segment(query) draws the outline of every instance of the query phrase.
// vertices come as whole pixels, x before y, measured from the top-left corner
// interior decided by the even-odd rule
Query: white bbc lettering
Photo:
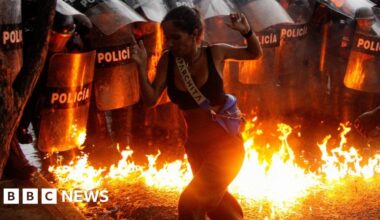
[[[22,190],[22,203],[25,204],[38,204],[38,189],[36,188],[25,188],[23,189]]]
[[[4,188],[3,193],[3,203],[6,204],[19,204],[19,189],[17,188]]]
[[[109,201],[108,192],[107,190],[69,190],[62,190],[61,193],[62,193],[61,200],[63,202],[73,202],[77,203],[81,202],[99,202],[103,203]],[[23,188],[22,191],[22,197],[21,204],[39,204],[39,196],[41,196],[41,204],[57,204],[58,196],[58,192],[56,188],[42,188],[39,195],[39,188]],[[3,188],[3,204],[20,204],[20,190],[17,188]]]
[[[62,202],[73,202],[77,203],[82,202],[96,202],[98,201],[104,203],[102,202],[107,202],[109,198],[108,197],[108,192],[107,190],[103,190],[99,191],[100,190],[92,191],[74,190],[69,192],[65,191],[62,192]]]
[[[108,202],[109,198],[108,195],[108,191],[106,190],[102,190],[101,192],[100,190],[100,195],[101,199],[99,200],[101,203]]]
[[[57,189],[53,188],[45,188],[41,189],[41,204],[57,204]]]
[[[73,202],[80,202],[84,201],[84,198],[83,191],[77,190],[72,191],[74,192]]]
[[[99,192],[100,191],[85,191],[84,194],[84,200],[87,202],[96,202],[98,200]]]
[[[64,191],[61,193],[62,197],[62,202],[71,201],[72,201],[73,193],[73,191],[67,192],[68,191]]]

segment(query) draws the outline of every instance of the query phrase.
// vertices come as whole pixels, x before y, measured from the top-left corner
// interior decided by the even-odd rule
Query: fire
[[[292,132],[292,128],[285,124],[278,124],[277,129],[280,146],[259,146],[255,143],[255,139],[266,133],[255,126],[257,117],[246,123],[245,130],[242,134],[245,141],[246,154],[244,163],[239,174],[229,187],[229,191],[245,202],[265,201],[270,203],[273,216],[278,212],[287,210],[301,201],[308,196],[323,189],[334,187],[338,183],[344,183],[346,177],[353,177],[370,179],[380,172],[380,154],[376,154],[365,163],[364,159],[354,147],[348,145],[346,135],[350,132],[350,128],[342,123],[339,129],[341,130],[339,147],[334,148],[328,147],[331,134],[324,138],[322,144],[317,144],[322,154],[320,169],[312,171],[297,165],[296,156],[288,142],[288,137]],[[87,155],[67,166],[50,167],[50,172],[54,173],[58,180],[58,187],[88,189],[100,188],[106,182],[141,182],[148,186],[164,192],[169,191],[180,192],[188,184],[192,177],[191,169],[186,157],[182,160],[166,163],[161,167],[157,167],[157,160],[160,155],[160,151],[155,155],[147,155],[148,166],[136,165],[132,158],[133,152],[128,146],[125,150],[121,151],[122,159],[116,164],[111,166],[106,173],[106,168],[96,169],[88,164]],[[259,155],[264,150],[271,152],[271,155]]]
[[[130,159],[133,153],[133,152],[128,146],[127,149],[121,152],[122,158],[118,163],[118,165],[111,165],[110,170],[107,176],[108,177],[112,179],[118,179],[127,178],[137,172],[141,172],[143,168],[142,167],[137,165]],[[116,147],[119,149],[119,146]]]
[[[78,147],[82,146],[85,141],[86,137],[86,130],[85,128],[79,129],[77,125],[75,124],[71,126],[71,137],[74,141],[75,139],[75,145]]]
[[[156,161],[161,152],[156,155],[149,155],[147,156],[149,163],[149,165],[146,171],[142,173],[142,177],[144,178],[146,185],[165,190],[166,189],[172,189],[180,191],[189,183],[192,177],[190,166],[187,160],[186,155],[184,161],[178,160],[171,163],[165,163],[162,169],[157,169],[156,165]]]
[[[148,68],[148,78],[150,82],[154,82],[153,81],[155,77],[158,63],[163,51],[164,47],[164,42],[163,31],[160,27],[160,23],[158,23],[154,25],[156,30],[155,33],[155,39],[154,48],[152,48],[152,55],[150,56]],[[157,102],[158,103],[163,104],[169,102],[169,98],[166,92],[165,90]]]
[[[365,79],[365,74],[363,74],[363,69],[362,60],[363,54],[361,57],[360,55],[356,56],[351,55],[349,64],[347,68],[345,77],[344,78],[344,84],[349,88],[354,88],[356,89],[361,88]]]
[[[160,27],[160,25],[158,22],[155,26],[156,29],[155,34],[156,32],[155,39],[155,47],[153,53],[153,54],[150,58],[149,62],[148,75],[149,80],[152,81],[155,77],[156,67],[157,65],[163,49],[163,33]]]
[[[322,153],[322,159],[324,162],[321,168],[321,172],[325,175],[328,180],[334,180],[341,179],[347,176],[356,176],[363,177],[367,179],[374,177],[375,173],[380,173],[380,156],[378,153],[373,157],[368,159],[368,164],[361,166],[363,158],[354,147],[348,147],[347,144],[346,134],[352,129],[341,123],[340,128],[342,131],[340,135],[341,139],[339,147],[333,149],[329,152],[327,149],[327,144],[331,136],[327,136],[322,144],[318,145]],[[346,151],[345,148],[349,148]]]
[[[259,82],[264,79],[262,78],[265,77],[260,75],[262,74],[257,74],[262,72],[261,69],[263,69],[263,59],[257,59],[259,60],[249,61],[243,61],[239,62],[239,81],[245,84],[256,84],[259,80]]]
[[[323,28],[322,42],[321,47],[320,62],[319,69],[322,73],[324,71],[325,67],[326,50],[327,46],[328,34],[328,29],[329,31],[328,25],[324,25]]]
[[[57,187],[59,188],[80,189],[89,190],[97,188],[101,185],[104,179],[102,174],[106,169],[96,169],[88,164],[88,157],[89,156],[85,155],[79,158],[77,162],[74,163],[72,160],[69,165],[57,166],[53,166],[49,167],[49,172],[54,173],[57,179]]]
[[[259,149],[259,146],[255,146],[253,138],[248,139],[245,143],[246,155],[244,164],[238,176],[230,186],[230,191],[246,201],[251,202],[259,200],[266,200],[279,207],[286,202],[289,204],[308,194],[308,190],[320,184],[317,174],[312,173],[308,173],[294,162],[295,157],[293,151],[288,144],[287,139],[292,130],[288,125],[282,124],[278,124],[278,130],[281,134],[279,137],[281,144],[280,150],[276,153],[268,160],[260,161],[259,154],[255,149]],[[262,135],[263,133],[260,129],[254,130],[254,123],[247,123],[245,131],[242,136],[246,138],[247,134],[252,134],[252,130],[257,135]],[[270,149],[270,146],[265,147]]]

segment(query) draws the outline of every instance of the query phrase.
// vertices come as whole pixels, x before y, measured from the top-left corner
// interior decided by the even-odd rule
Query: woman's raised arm
[[[244,60],[252,60],[260,58],[262,55],[262,49],[258,40],[249,23],[247,19],[243,13],[236,13],[230,15],[231,23],[226,23],[230,28],[240,32],[247,42],[247,46],[243,47],[238,47],[226,44],[216,44],[212,46],[213,54],[215,60],[223,61],[227,59]]]
[[[154,80],[152,84],[149,82],[147,74],[147,53],[144,46],[143,42],[139,40],[139,43],[132,46],[131,52],[131,56],[132,60],[134,60],[137,65],[141,95],[143,102],[148,106],[154,106],[161,95],[166,86],[167,71],[168,59],[168,53],[163,53],[158,63],[156,71],[156,75]]]

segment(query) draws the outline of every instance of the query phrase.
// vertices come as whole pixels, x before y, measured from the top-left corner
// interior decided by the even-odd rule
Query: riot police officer
[[[379,73],[378,68],[380,64],[380,54],[372,49],[369,45],[378,43],[380,40],[380,34],[378,30],[378,24],[372,8],[368,7],[361,7],[355,11],[355,32],[349,36],[349,43],[351,51],[344,78],[345,89],[344,87],[342,110],[341,121],[352,121],[362,112],[369,111],[380,104],[380,86],[378,74]]]
[[[41,107],[40,98],[46,83],[46,65],[44,70],[39,80],[36,85],[35,89],[26,106],[21,120],[18,128],[16,132],[18,139],[20,143],[25,144],[32,143],[33,139],[31,135],[28,131],[29,124],[32,122],[35,132],[38,132],[39,126],[39,112]],[[54,53],[66,51],[66,45],[69,40],[74,32],[75,28],[74,20],[72,16],[67,16],[58,12],[56,12],[53,24],[52,30],[50,31],[50,35],[48,56],[50,56]]]

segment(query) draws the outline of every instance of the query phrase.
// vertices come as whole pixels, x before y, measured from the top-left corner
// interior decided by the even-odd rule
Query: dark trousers
[[[228,185],[232,182],[240,170],[244,157],[244,149],[241,137],[235,137],[227,134],[220,125],[215,122],[210,121],[207,126],[194,132],[188,132],[188,140],[185,147],[194,177],[190,183],[182,193],[180,197],[178,210],[180,220],[189,219],[206,219],[206,215],[213,220],[219,219],[228,220],[243,219],[243,213],[239,204],[236,200],[227,190]]]

